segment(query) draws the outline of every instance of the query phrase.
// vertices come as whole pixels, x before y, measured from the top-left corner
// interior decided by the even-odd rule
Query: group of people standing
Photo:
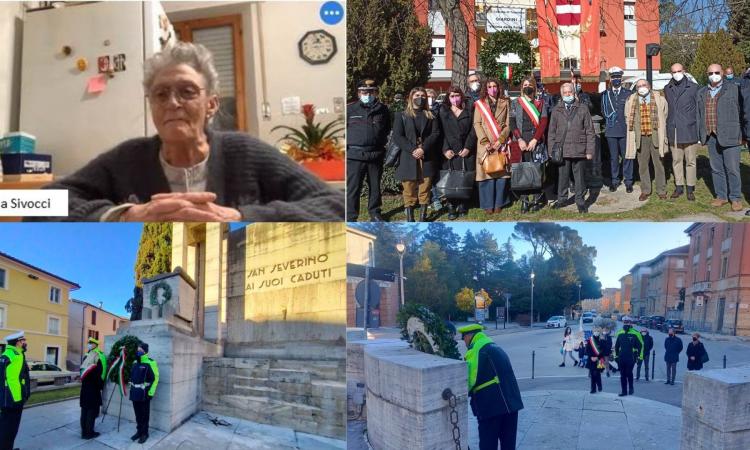
[[[435,185],[444,169],[474,172],[480,207],[488,214],[498,214],[513,202],[511,191],[521,201],[521,212],[534,212],[549,204],[553,209],[569,205],[569,189],[573,187],[575,203],[580,214],[588,212],[586,162],[593,159],[596,148],[592,99],[582,90],[579,75],[561,85],[560,94],[553,97],[543,90],[532,76],[523,80],[519,97],[511,100],[506,94],[504,82],[472,73],[468,78],[468,89],[451,85],[444,102],[439,102],[434,91],[420,87],[413,88],[405,98],[403,110],[392,114],[387,106],[379,101],[377,84],[371,78],[358,83],[358,100],[347,107],[347,221],[357,221],[363,184],[367,182],[369,191],[368,208],[371,221],[382,221],[381,179],[387,147],[397,149],[395,176],[402,184],[404,210],[408,221],[427,221],[430,204],[437,210],[447,205],[450,220],[467,214],[470,201],[441,199]],[[609,151],[611,175],[609,190],[615,193],[623,183],[628,194],[634,191],[634,167],[637,160],[640,183],[639,201],[647,201],[654,187],[659,199],[668,199],[664,156],[671,151],[675,186],[670,198],[675,200],[685,194],[690,202],[695,200],[697,152],[702,144],[708,147],[715,198],[711,204],[717,208],[730,203],[732,211],[741,211],[740,151],[750,133],[750,71],[741,79],[735,79],[732,69],[713,64],[707,68],[709,84],[701,87],[687,77],[681,63],[671,66],[672,78],[663,91],[655,91],[646,79],[638,80],[631,90],[623,86],[624,70],[613,66],[608,72],[609,86],[601,92],[600,109],[604,122],[604,133]],[[543,186],[531,192],[511,187],[511,170],[518,162],[546,162]],[[506,163],[503,170],[488,172],[485,160],[494,153],[502,153]]]

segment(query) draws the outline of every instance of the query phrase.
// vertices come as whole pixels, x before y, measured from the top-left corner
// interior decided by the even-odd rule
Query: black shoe
[[[454,220],[458,218],[458,214],[457,210],[455,206],[451,204],[449,204],[448,211],[449,209],[448,215],[448,219],[450,220]]]
[[[617,185],[610,185],[609,187],[609,191],[612,192],[616,192],[619,186],[619,184]]]
[[[578,205],[577,209],[580,214],[586,214],[590,211],[588,211],[588,207],[585,205]]]
[[[591,389],[590,394],[592,394],[596,393],[596,390],[592,390]]]
[[[634,394],[634,390],[632,389],[629,390],[629,395],[633,395]]]
[[[648,383],[649,379],[648,376],[647,378],[646,376],[645,381],[647,381]]]
[[[520,212],[523,214],[525,214],[529,212],[529,207],[528,202],[524,201],[522,201],[521,204],[521,208]]]
[[[558,367],[565,367],[565,363],[563,363],[565,362],[561,363]]]
[[[672,383],[668,380],[663,384],[668,385]]]
[[[130,439],[133,441],[135,441],[140,438],[140,434],[139,432],[135,432],[137,433],[133,435]]]
[[[602,388],[598,388],[598,392],[602,392]]]
[[[606,374],[606,378],[607,376],[609,379],[610,375],[610,372],[607,372]]]
[[[637,377],[636,376],[635,381],[639,381],[640,379],[641,378]]]
[[[553,203],[551,207],[553,209],[560,209],[567,205],[565,205],[565,201],[562,201],[558,200]]]
[[[405,207],[405,211],[407,222],[414,222],[414,207]]]
[[[695,196],[694,194],[695,186],[687,186],[687,200],[690,201],[695,201]]]
[[[382,216],[381,213],[377,212],[378,213],[374,213],[370,214],[370,221],[373,222],[385,222],[385,220]]]
[[[579,362],[579,361],[574,359],[574,366],[577,366]]]
[[[633,186],[626,186],[626,192],[628,193],[632,193],[633,191]]]
[[[619,397],[623,397],[627,395],[627,393],[622,393],[618,394]]]
[[[147,433],[139,438],[138,443],[142,444],[146,442],[148,440],[149,436]]]
[[[420,205],[420,216],[419,221],[422,222],[427,222],[428,205]]]
[[[673,380],[670,384],[674,386],[675,384],[675,383]]]

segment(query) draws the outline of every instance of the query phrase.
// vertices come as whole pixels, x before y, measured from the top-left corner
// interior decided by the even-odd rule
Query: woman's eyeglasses
[[[193,85],[184,85],[173,87],[161,86],[153,89],[148,95],[149,99],[159,104],[165,104],[169,102],[174,94],[175,97],[179,103],[189,102],[199,97],[201,92],[205,90],[205,88],[200,88]]]

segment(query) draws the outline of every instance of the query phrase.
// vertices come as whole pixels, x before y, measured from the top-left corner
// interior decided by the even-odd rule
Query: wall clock
[[[337,52],[337,46],[335,37],[324,30],[313,30],[306,33],[300,40],[298,44],[299,53],[301,58],[310,64],[316,65],[328,63]]]

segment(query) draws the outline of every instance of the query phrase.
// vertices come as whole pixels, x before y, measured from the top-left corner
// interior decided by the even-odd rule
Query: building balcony
[[[698,282],[694,283],[691,289],[689,289],[691,295],[692,294],[710,293],[711,291],[711,282],[709,281],[705,281],[703,282]]]
[[[732,241],[731,237],[722,241],[721,248],[721,252],[723,252],[727,251],[731,248],[732,242]]]

